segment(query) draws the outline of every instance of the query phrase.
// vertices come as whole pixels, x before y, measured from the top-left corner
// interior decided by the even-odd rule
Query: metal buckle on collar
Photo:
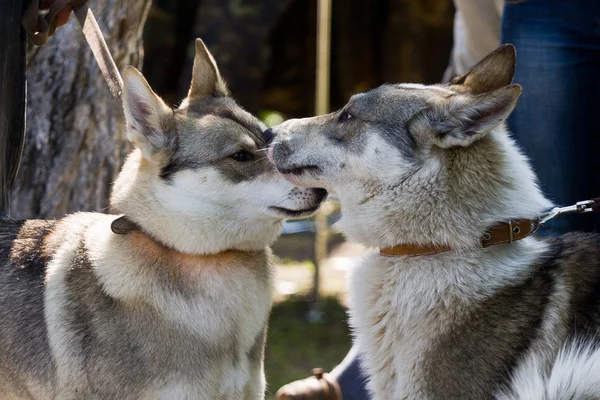
[[[549,211],[541,214],[537,217],[538,223],[541,225],[558,216],[563,214],[572,213],[584,213],[596,211],[598,206],[598,200],[586,200],[584,201],[580,201],[573,205],[564,207],[555,207]]]

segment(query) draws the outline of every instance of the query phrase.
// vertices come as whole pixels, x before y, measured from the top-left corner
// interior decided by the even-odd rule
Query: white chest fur
[[[448,329],[456,319],[465,314],[473,303],[492,295],[505,285],[518,278],[545,249],[545,245],[533,239],[526,239],[511,246],[500,246],[467,254],[445,253],[433,256],[390,258],[374,254],[368,255],[352,275],[350,281],[350,322],[354,331],[356,342],[363,356],[363,366],[369,378],[369,389],[375,399],[424,399],[422,368],[424,356],[432,347],[436,339]]]
[[[70,239],[61,244],[48,269],[46,300],[49,339],[57,367],[59,393],[86,393],[91,390],[85,375],[86,350],[78,347],[78,331],[68,327],[70,299],[79,292],[91,288],[69,285],[68,274],[83,262],[83,254],[89,260],[88,275],[93,276],[84,285],[99,286],[103,293],[123,305],[122,312],[114,317],[127,321],[131,329],[139,328],[139,333],[133,336],[140,346],[150,348],[154,359],[162,365],[148,364],[142,375],[151,383],[144,394],[139,393],[131,396],[146,398],[198,398],[200,392],[207,398],[263,398],[264,380],[262,365],[262,338],[271,305],[272,278],[268,254],[233,252],[212,256],[187,256],[164,250],[142,234],[116,235],[109,231],[111,216],[78,214],[61,222],[65,231],[71,232]],[[101,318],[93,327],[104,335],[111,335],[114,323]],[[132,374],[132,382],[137,378],[131,370],[123,370],[122,375]],[[86,297],[86,301],[95,302],[94,298]]]

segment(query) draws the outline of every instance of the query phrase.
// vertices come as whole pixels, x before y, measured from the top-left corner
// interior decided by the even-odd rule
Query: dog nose
[[[270,144],[274,137],[275,137],[275,133],[273,132],[272,128],[267,128],[263,133],[263,137],[265,141],[266,144]]]
[[[313,190],[313,194],[314,194],[318,202],[319,202],[323,201],[328,194],[327,190],[320,188],[314,188]]]

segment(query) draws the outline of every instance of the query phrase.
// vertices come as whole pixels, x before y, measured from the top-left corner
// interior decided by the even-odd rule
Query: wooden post
[[[330,55],[331,21],[331,0],[318,0],[317,21],[316,91],[315,106],[315,115],[322,115],[329,112],[330,76]],[[313,277],[313,302],[308,317],[309,321],[314,322],[322,320],[322,315],[319,302],[320,280],[320,269],[322,262],[327,256],[327,248],[329,232],[327,220],[327,215],[324,211],[320,210],[315,216],[316,231],[315,236],[315,269]]]
[[[18,168],[23,147],[25,130],[26,86],[26,33],[21,27],[21,18],[25,2],[21,0],[1,0],[0,5],[0,214],[8,212],[8,190],[13,184]]]

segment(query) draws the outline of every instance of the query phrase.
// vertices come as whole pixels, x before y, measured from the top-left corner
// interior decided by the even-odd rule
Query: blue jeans
[[[502,42],[514,44],[517,50],[517,64],[515,82],[523,85],[523,92],[515,109],[508,120],[509,127],[521,147],[529,157],[544,192],[551,200],[560,205],[569,205],[578,201],[600,196],[600,0],[526,0],[521,2],[506,1],[502,25]],[[595,214],[562,216],[552,222],[549,228],[557,233],[573,230],[600,231],[600,214]]]
[[[331,373],[332,377],[337,381],[341,388],[343,400],[369,400],[369,396],[366,389],[366,379],[361,370],[357,347],[355,344],[345,358]]]

